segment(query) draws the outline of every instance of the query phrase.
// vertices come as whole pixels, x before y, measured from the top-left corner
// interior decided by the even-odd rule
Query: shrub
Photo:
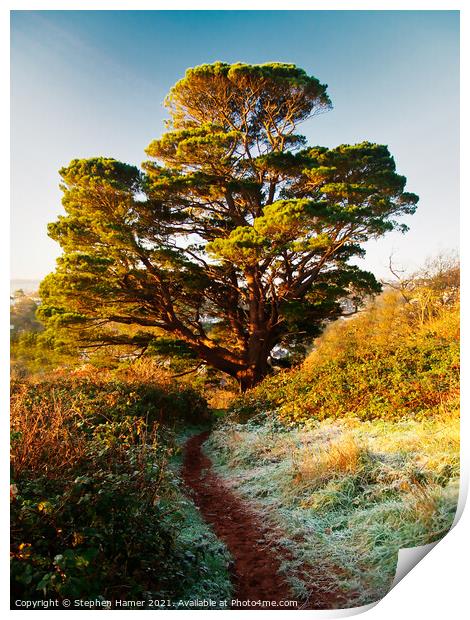
[[[197,589],[219,599],[230,595],[226,551],[201,523],[198,537],[184,538],[184,531],[193,527],[194,517],[179,487],[179,481],[169,463],[177,449],[171,430],[162,421],[174,426],[186,420],[193,420],[206,411],[205,404],[192,390],[171,384],[145,384],[96,376],[83,372],[79,376],[60,377],[60,372],[40,382],[14,383],[12,387],[12,437],[11,566],[13,598],[63,597],[89,599],[175,599]],[[218,582],[207,580],[210,565],[217,568]]]
[[[421,418],[433,415],[443,406],[455,407],[458,400],[459,376],[459,305],[457,292],[431,288],[432,282],[420,280],[404,297],[401,291],[388,289],[362,313],[348,320],[334,322],[316,342],[313,351],[301,367],[272,376],[234,402],[231,409],[232,418],[243,421],[267,411],[276,411],[279,418],[286,424],[299,424],[311,419],[319,420],[352,416],[365,420],[382,419]],[[442,273],[438,283],[442,287]]]

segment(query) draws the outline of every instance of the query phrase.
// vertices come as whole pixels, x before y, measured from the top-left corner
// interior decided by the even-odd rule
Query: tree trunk
[[[252,365],[245,369],[241,370],[237,373],[236,378],[238,382],[240,387],[240,391],[243,393],[252,388],[256,386],[262,379],[266,377],[269,372],[269,366],[266,361],[266,363],[258,366]]]
[[[216,346],[211,348],[182,332],[178,334],[198,355],[202,359],[211,366],[229,375],[237,380],[242,393],[256,385],[269,374],[270,370],[268,359],[272,346],[274,333],[264,328],[253,331],[249,337],[246,350],[237,354]]]

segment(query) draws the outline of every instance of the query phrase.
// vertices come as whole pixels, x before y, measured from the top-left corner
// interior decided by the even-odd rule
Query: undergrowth
[[[363,420],[399,420],[405,417],[425,419],[456,398],[459,388],[459,317],[458,283],[453,281],[443,290],[441,280],[444,276],[440,274],[405,290],[388,289],[368,306],[365,311],[348,320],[334,322],[316,342],[313,350],[301,367],[275,374],[234,402],[231,411],[232,418],[242,421],[267,411],[274,411],[282,423],[295,425],[309,421],[353,416]]]
[[[207,415],[205,403],[195,391],[172,383],[140,382],[137,377],[112,378],[89,369],[74,376],[51,375],[42,381],[14,381],[12,387],[11,571],[13,599],[68,598],[88,600],[143,600],[166,600],[165,606],[184,606],[179,602],[199,597],[224,600],[230,597],[231,587],[228,572],[229,557],[224,547],[200,518],[194,505],[185,497],[177,472],[171,464],[179,450],[173,430]]]

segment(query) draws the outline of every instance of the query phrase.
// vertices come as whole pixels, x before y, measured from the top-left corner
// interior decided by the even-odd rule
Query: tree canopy
[[[273,63],[259,65],[215,63],[188,69],[184,78],[172,88],[165,102],[170,113],[166,133],[150,143],[142,169],[105,157],[75,160],[60,170],[65,214],[49,226],[49,234],[63,248],[56,270],[42,281],[40,317],[55,328],[67,327],[84,346],[127,344],[144,349],[164,334],[171,334],[208,364],[236,378],[243,390],[254,385],[269,372],[269,358],[276,345],[291,346],[313,339],[326,322],[344,314],[347,300],[356,305],[366,296],[381,289],[373,274],[350,263],[351,258],[364,255],[362,243],[392,230],[407,230],[397,219],[415,211],[418,196],[405,191],[406,178],[398,174],[387,146],[367,142],[330,148],[309,145],[297,131],[301,122],[332,107],[326,86],[293,64]]]

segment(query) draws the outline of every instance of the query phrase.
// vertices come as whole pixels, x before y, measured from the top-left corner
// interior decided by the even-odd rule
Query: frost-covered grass
[[[182,548],[187,549],[186,556],[197,566],[198,572],[196,579],[181,579],[186,584],[179,598],[173,600],[173,607],[185,610],[189,601],[200,601],[209,600],[216,601],[217,605],[212,609],[227,609],[223,601],[230,601],[233,597],[233,586],[229,571],[229,567],[233,559],[224,542],[217,537],[210,524],[206,523],[195,504],[189,496],[181,478],[181,470],[183,463],[183,447],[186,441],[192,436],[208,429],[208,423],[197,425],[188,425],[180,429],[175,438],[177,448],[169,464],[169,469],[175,476],[174,480],[178,490],[178,501],[172,505],[175,518],[179,518],[180,528],[178,536],[178,543]]]
[[[233,585],[230,578],[229,567],[232,561],[231,556],[223,542],[217,538],[211,527],[204,521],[194,503],[189,499],[181,495],[179,503],[175,507],[180,515],[180,529],[178,537],[178,542],[181,548],[187,549],[185,557],[198,567],[193,579],[188,579],[187,575],[181,574],[184,587],[179,597],[172,600],[172,606],[179,609],[184,609],[188,607],[188,602],[209,600],[216,601],[216,605],[211,609],[226,609],[225,601],[230,601],[233,597]],[[195,603],[189,608],[198,608]]]
[[[299,596],[314,592],[344,608],[369,603],[383,596],[393,580],[399,548],[428,544],[442,537],[452,525],[458,497],[459,453],[459,271],[457,263],[439,259],[415,276],[387,289],[352,320],[333,322],[315,343],[312,352],[301,366],[273,374],[233,402],[225,422],[214,431],[207,448],[220,474],[226,476],[238,491],[267,511],[274,525],[273,540],[281,541],[289,550],[284,567]]]
[[[343,607],[358,606],[380,599],[389,588],[396,569],[397,553],[400,548],[421,545],[440,539],[449,529],[453,521],[458,495],[459,455],[459,423],[455,407],[448,407],[438,416],[423,421],[405,420],[394,422],[375,420],[363,422],[354,418],[316,422],[296,428],[286,428],[273,416],[263,416],[244,424],[225,422],[214,431],[205,448],[215,464],[216,471],[247,499],[256,502],[278,527],[273,535],[278,541],[279,530],[285,533],[282,543],[290,552],[284,568],[298,596],[307,597],[310,590],[333,594],[337,605]]]

